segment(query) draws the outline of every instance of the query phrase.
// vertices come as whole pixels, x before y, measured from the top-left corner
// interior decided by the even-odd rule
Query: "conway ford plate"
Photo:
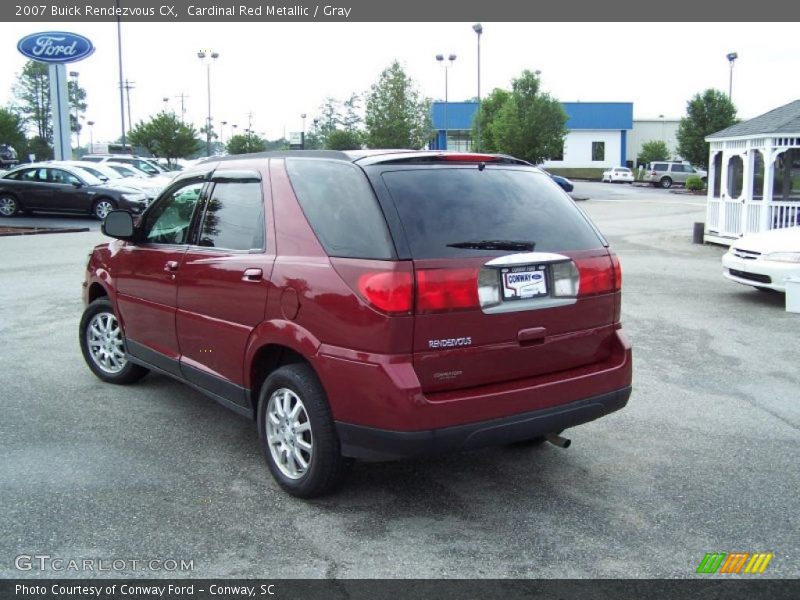
[[[530,266],[525,266],[506,268],[502,269],[503,300],[513,300],[533,298],[547,295],[546,268],[544,265]]]

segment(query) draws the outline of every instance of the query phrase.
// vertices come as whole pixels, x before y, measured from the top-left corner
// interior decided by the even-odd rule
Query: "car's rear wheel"
[[[672,179],[669,177],[662,177],[659,183],[662,188],[667,189],[671,187],[673,183]]]
[[[93,214],[97,219],[102,221],[110,211],[116,209],[116,204],[112,200],[105,198],[101,198],[96,200],[93,206],[92,210]]]
[[[128,361],[125,355],[124,333],[114,312],[112,304],[105,296],[90,303],[82,315],[79,332],[79,339],[82,352],[87,365],[97,377],[109,383],[122,384],[134,383],[150,372],[145,368]]]
[[[259,398],[258,413],[259,434],[267,463],[272,475],[284,490],[297,497],[308,498],[322,495],[332,491],[342,482],[352,461],[342,457],[338,438],[325,392],[314,371],[307,364],[294,364],[279,368],[268,377],[262,386]]]
[[[0,197],[0,217],[12,217],[19,212],[20,208],[16,198],[8,194],[2,194]]]

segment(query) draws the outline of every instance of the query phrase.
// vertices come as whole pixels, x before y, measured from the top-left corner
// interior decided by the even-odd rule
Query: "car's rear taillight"
[[[331,263],[337,272],[347,284],[359,297],[376,310],[393,315],[410,315],[413,309],[414,292],[413,265],[406,261],[389,261],[342,258],[331,258]]]
[[[580,280],[578,270],[573,261],[567,261],[552,264],[553,290],[553,296],[560,297],[575,297],[578,293]]]
[[[423,313],[444,312],[477,308],[479,304],[478,297],[478,268],[462,268],[460,269],[420,269],[416,271],[417,301],[417,313]]]
[[[579,296],[583,296],[617,292],[621,287],[621,274],[615,254],[605,256],[579,259],[576,261],[579,274]]]
[[[411,273],[404,271],[385,271],[383,272],[368,272],[363,274],[358,278],[357,287],[359,294],[368,302],[376,308],[384,312],[392,314],[407,314],[412,310],[413,290]]]

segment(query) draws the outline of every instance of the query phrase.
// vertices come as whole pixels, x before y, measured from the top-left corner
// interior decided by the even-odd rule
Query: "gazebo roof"
[[[799,99],[749,120],[736,124],[707,136],[706,140],[725,138],[745,137],[769,134],[800,134],[800,99]]]

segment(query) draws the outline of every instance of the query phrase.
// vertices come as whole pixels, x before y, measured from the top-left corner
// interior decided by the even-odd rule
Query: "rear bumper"
[[[372,461],[388,460],[503,444],[529,439],[556,432],[594,420],[624,407],[628,403],[632,388],[628,386],[618,390],[558,406],[486,421],[432,430],[407,432],[381,429],[338,422],[336,424],[343,455],[350,457]]]

